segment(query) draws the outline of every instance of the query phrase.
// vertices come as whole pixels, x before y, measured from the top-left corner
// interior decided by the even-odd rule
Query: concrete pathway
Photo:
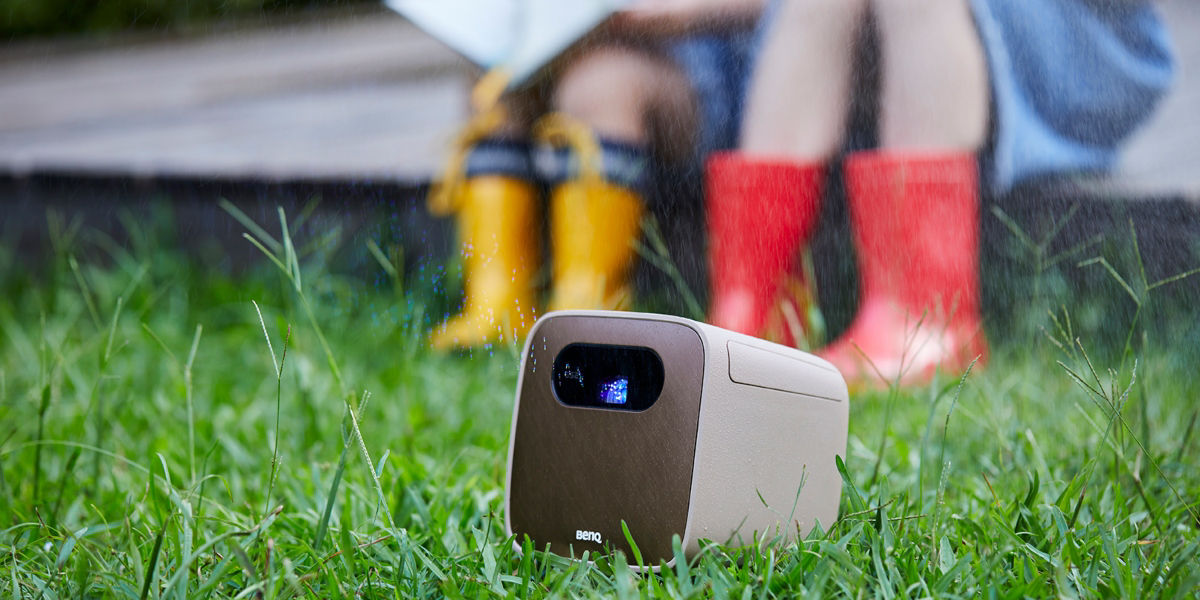
[[[471,76],[469,67],[457,55],[383,8],[311,22],[200,37],[89,48],[7,48],[0,55],[0,173],[21,174],[47,171],[164,176],[256,177],[271,180],[306,179],[427,179],[435,168],[447,138],[466,113],[466,95]]]
[[[1200,3],[1196,0],[1162,0],[1156,3],[1164,15],[1172,32],[1179,68],[1175,88],[1164,100],[1153,117],[1130,141],[1125,151],[1120,171],[1120,180],[1134,190],[1162,193],[1185,191],[1194,196],[1200,195]]]

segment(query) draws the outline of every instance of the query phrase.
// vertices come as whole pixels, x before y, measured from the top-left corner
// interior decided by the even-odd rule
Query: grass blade
[[[218,205],[254,235],[259,240],[271,249],[273,253],[277,254],[282,251],[282,247],[278,240],[269,234],[252,219],[226,199],[223,198],[218,201]]]
[[[156,536],[149,563],[146,568],[143,580],[144,581],[140,597],[141,600],[145,600],[149,597],[149,593],[151,586],[156,578],[156,570],[167,526],[165,521],[160,528]]]
[[[197,323],[187,360],[183,367],[184,387],[187,416],[189,469],[190,481],[195,482],[197,478],[196,469],[195,446],[195,425],[192,369],[203,329],[202,325]]]
[[[319,550],[327,533],[333,507],[343,474],[351,445],[349,435],[347,433],[338,461],[325,503],[325,508],[314,535],[313,550]]]
[[[291,327],[289,324],[283,347],[281,360],[276,371],[277,377],[275,428],[271,469],[267,488],[266,503],[264,514],[270,511],[271,496],[277,473],[279,461],[279,443],[280,433],[281,393],[282,369],[286,360],[287,352],[290,341]]]

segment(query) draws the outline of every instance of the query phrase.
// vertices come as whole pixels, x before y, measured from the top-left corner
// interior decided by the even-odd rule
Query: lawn
[[[530,548],[516,553],[503,528],[503,473],[520,350],[509,346],[459,355],[438,355],[426,349],[426,332],[445,312],[456,282],[401,272],[395,253],[365,240],[253,233],[272,259],[232,274],[184,251],[152,218],[127,218],[124,242],[62,218],[51,219],[49,258],[35,262],[6,240],[0,249],[0,562],[0,594],[13,598],[370,597],[795,597],[1195,597],[1200,591],[1200,443],[1195,430],[1200,401],[1196,340],[1171,340],[1145,318],[1100,315],[1101,336],[1066,308],[1027,311],[1020,322],[989,322],[996,351],[987,367],[963,380],[949,374],[928,387],[899,391],[854,391],[840,519],[795,545],[740,548],[711,544],[700,556],[654,575],[634,573],[623,556],[591,556],[592,564],[567,560]],[[1072,261],[1069,266],[1123,279],[1128,289],[1113,301],[1157,309],[1150,299],[1164,287],[1132,276],[1111,256],[1103,262]],[[376,260],[371,269],[344,270],[346,252]],[[1096,339],[1130,340],[1115,348]]]

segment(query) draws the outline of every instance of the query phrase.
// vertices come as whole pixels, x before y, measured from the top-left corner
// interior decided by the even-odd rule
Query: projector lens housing
[[[648,347],[626,346],[584,343],[575,343],[565,347],[555,358],[552,376],[554,393],[557,399],[567,406],[596,408],[611,410],[644,411],[656,402],[662,390],[664,381],[664,368],[662,360],[656,352]]]

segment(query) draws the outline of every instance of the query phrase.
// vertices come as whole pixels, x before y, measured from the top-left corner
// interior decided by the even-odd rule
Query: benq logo
[[[602,543],[602,537],[599,531],[576,530],[575,535],[575,540],[580,540],[591,541],[597,543]]]

